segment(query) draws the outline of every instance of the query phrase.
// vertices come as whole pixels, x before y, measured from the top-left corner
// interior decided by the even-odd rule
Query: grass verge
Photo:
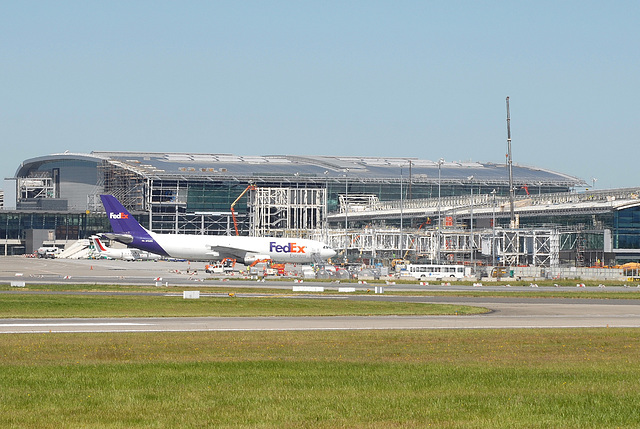
[[[395,289],[393,285],[385,287],[385,295],[424,296],[453,296],[476,297],[514,297],[537,298],[575,298],[598,299],[640,299],[640,288],[630,287],[624,290],[613,290],[594,287],[580,288],[569,290],[542,290],[535,288],[524,290],[514,290],[507,287],[502,290],[490,290],[479,287],[472,290],[455,290],[457,284],[452,284],[452,290],[430,290],[427,285],[421,290],[402,291]],[[293,295],[290,288],[238,286],[231,282],[227,285],[221,286],[202,284],[195,286],[173,286],[166,288],[161,288],[153,286],[133,285],[85,284],[31,284],[25,288],[17,288],[6,285],[0,285],[0,291],[10,291],[15,293],[36,291],[43,292],[87,292],[112,293],[116,294],[130,292],[156,294],[160,292],[173,293],[180,292],[184,290],[198,290],[203,292],[228,294],[233,293],[248,293],[282,295]],[[331,285],[322,293],[313,292],[313,295],[326,295],[337,294],[338,285]],[[358,293],[367,293],[366,290],[372,288],[362,288]],[[506,286],[490,283],[486,286]],[[305,293],[297,293],[294,295],[305,295]]]
[[[185,300],[181,296],[131,295],[71,295],[23,294],[0,294],[0,314],[4,318],[58,318],[137,317],[205,317],[304,316],[333,316],[354,315],[359,316],[382,315],[452,315],[477,314],[487,312],[485,308],[459,305],[340,300],[308,299],[303,298],[289,299],[285,297],[277,298],[231,298],[205,297],[195,300]]]
[[[346,427],[366,428],[429,427],[472,428],[537,428],[636,427],[640,418],[639,350],[640,329],[587,329],[583,330],[484,330],[297,332],[82,334],[39,334],[3,336],[0,345],[0,426],[29,428],[78,427],[246,427],[323,428]]]

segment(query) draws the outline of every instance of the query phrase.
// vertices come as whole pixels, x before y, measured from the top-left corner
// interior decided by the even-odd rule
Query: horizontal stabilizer
[[[110,240],[114,240],[125,244],[129,244],[133,242],[133,236],[129,234],[120,234],[108,233],[104,233],[103,236]]]

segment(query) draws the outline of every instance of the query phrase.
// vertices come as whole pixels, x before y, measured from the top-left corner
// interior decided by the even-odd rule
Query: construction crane
[[[238,226],[234,208],[236,204],[248,191],[257,189],[256,188],[256,186],[252,184],[249,184],[230,206],[230,210],[232,214],[232,217],[236,234],[238,237],[239,233]]]

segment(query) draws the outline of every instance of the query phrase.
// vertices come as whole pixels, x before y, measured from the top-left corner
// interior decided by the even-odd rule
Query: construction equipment
[[[255,261],[251,263],[248,267],[249,268],[253,267],[259,264],[265,264],[269,265],[273,262],[272,261],[271,259],[256,259]]]
[[[231,205],[230,210],[232,214],[232,217],[236,234],[238,237],[239,233],[238,226],[234,208],[236,204],[248,191],[256,189],[255,185],[251,184],[249,184]]]
[[[276,272],[276,274],[281,276],[285,275],[285,264],[281,263],[272,263],[270,268],[274,269]]]
[[[226,258],[222,259],[221,263],[225,272],[230,272],[234,270],[237,260],[232,258]]]
[[[224,272],[224,267],[219,263],[215,264],[209,264],[205,265],[205,272],[208,273],[219,274],[223,274]]]
[[[224,258],[218,263],[205,265],[205,271],[208,273],[214,273],[218,274],[227,273],[233,272],[236,263],[236,259],[228,258]]]
[[[403,259],[405,259],[406,260],[409,253],[413,247],[415,242],[415,237],[414,237],[411,242],[410,246],[409,247],[406,251],[403,257]],[[430,224],[430,218],[426,218],[428,219],[420,225],[417,230],[418,231],[420,231],[423,227],[426,224]],[[396,266],[395,265],[392,261],[392,267]]]
[[[391,268],[395,270],[395,271],[399,271],[404,268],[411,263],[409,262],[411,261],[404,259],[396,258],[391,261]]]
[[[249,274],[253,276],[257,276],[261,277],[269,275],[275,275],[277,270],[272,269],[271,266],[273,261],[270,259],[257,259],[247,267]]]

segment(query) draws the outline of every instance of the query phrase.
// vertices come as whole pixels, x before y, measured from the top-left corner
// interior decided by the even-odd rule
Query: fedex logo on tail
[[[110,219],[128,219],[129,217],[129,215],[121,212],[122,213],[110,213],[109,215]]]
[[[279,245],[275,242],[270,242],[270,252],[283,253],[306,253],[305,250],[307,246],[299,246],[295,243],[289,243],[285,245]]]

